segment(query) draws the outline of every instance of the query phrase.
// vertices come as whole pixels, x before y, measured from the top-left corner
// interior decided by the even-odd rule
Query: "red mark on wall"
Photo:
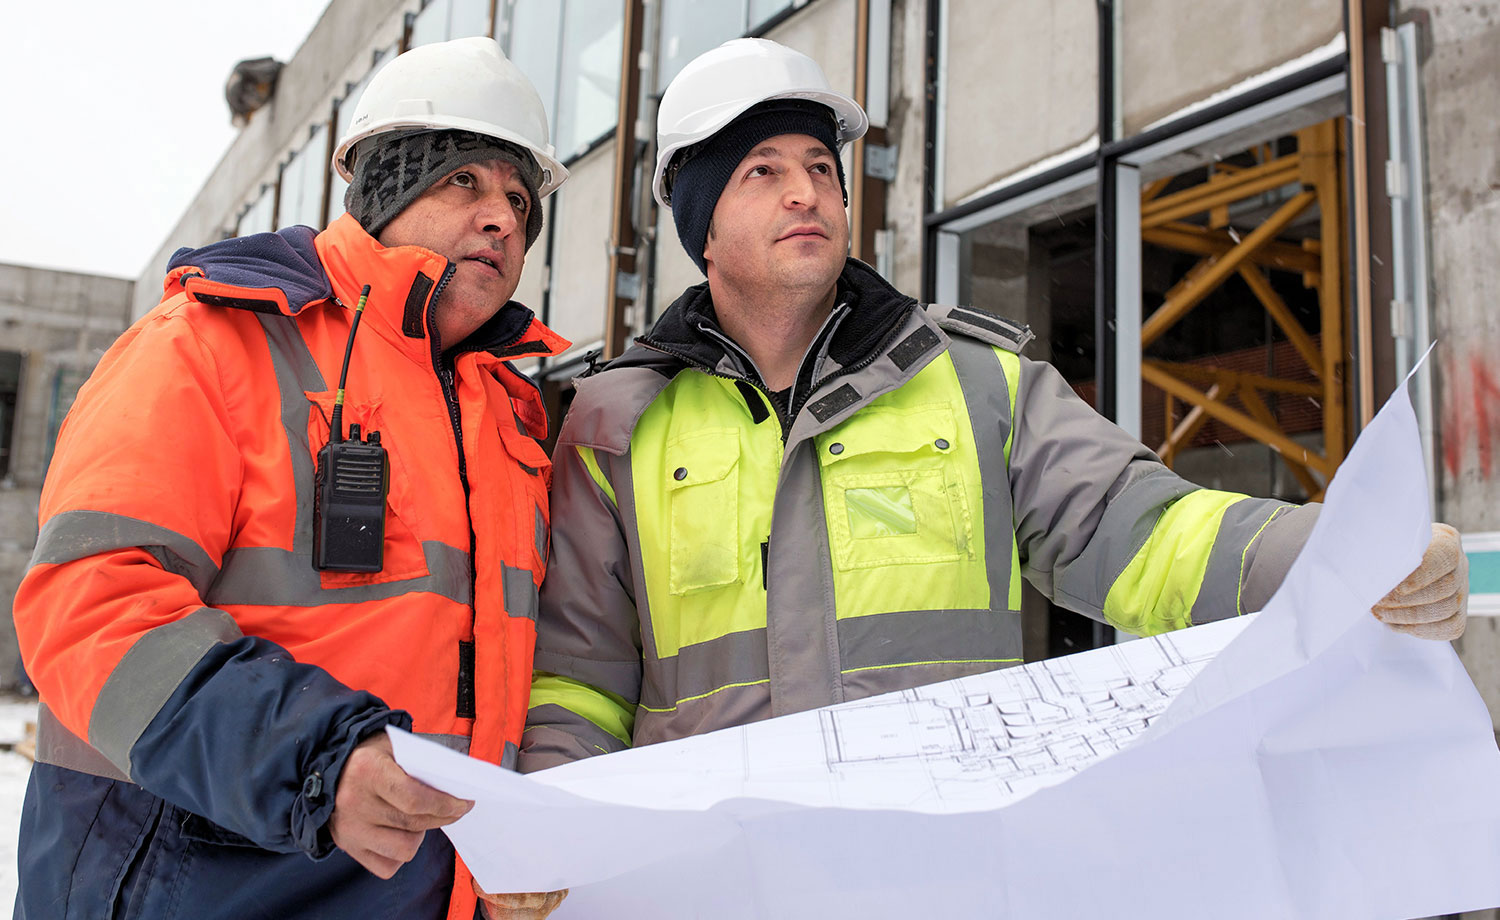
[[[1500,379],[1488,350],[1482,348],[1470,352],[1463,360],[1455,360],[1451,354],[1443,361],[1444,373],[1442,420],[1442,436],[1444,463],[1450,477],[1457,478],[1463,470],[1471,441],[1475,445],[1478,470],[1486,481],[1493,476],[1496,440],[1500,438]]]

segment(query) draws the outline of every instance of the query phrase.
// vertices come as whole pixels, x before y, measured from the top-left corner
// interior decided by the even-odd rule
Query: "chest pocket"
[[[834,564],[842,569],[955,561],[973,557],[972,523],[958,445],[967,430],[958,425],[953,410],[947,404],[870,410],[817,438],[830,543]]]
[[[670,508],[669,559],[669,590],[672,595],[684,596],[740,583],[744,578],[740,555],[738,470],[740,455],[738,433],[733,427],[699,430],[669,441],[666,448],[665,487]]]

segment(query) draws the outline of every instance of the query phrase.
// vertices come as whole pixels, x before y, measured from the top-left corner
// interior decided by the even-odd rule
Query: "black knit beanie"
[[[543,206],[537,191],[541,172],[530,153],[512,144],[490,137],[469,132],[448,130],[400,134],[380,134],[360,142],[355,149],[353,177],[345,195],[345,209],[358,220],[367,233],[376,237],[395,217],[446,174],[462,166],[497,158],[515,166],[532,200],[526,216],[525,245],[528,250],[538,237],[543,225]]]
[[[678,154],[681,165],[672,164],[676,171],[670,186],[671,208],[679,239],[694,263],[706,274],[706,261],[703,254],[710,222],[721,193],[741,160],[765,139],[785,134],[804,134],[823,142],[834,155],[839,184],[847,204],[847,190],[842,162],[838,155],[836,128],[832,112],[821,104],[800,100],[775,100],[753,107],[705,141]]]

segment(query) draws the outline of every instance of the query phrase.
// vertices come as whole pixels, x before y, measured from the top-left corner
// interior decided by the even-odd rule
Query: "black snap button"
[[[940,450],[945,450],[949,448],[949,442],[945,439],[940,438],[935,441],[935,446]]]
[[[685,467],[680,467],[675,470],[673,475],[676,480],[680,481],[686,478],[687,475],[687,471]]]
[[[836,442],[829,446],[829,453],[836,455],[841,454],[844,450],[844,446],[840,443]]]

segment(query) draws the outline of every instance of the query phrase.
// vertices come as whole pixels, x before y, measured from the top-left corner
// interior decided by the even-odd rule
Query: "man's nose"
[[[515,232],[520,223],[520,219],[508,193],[499,192],[485,196],[480,202],[476,218],[484,233],[496,234],[503,238]]]
[[[810,207],[814,205],[816,200],[816,188],[811,174],[805,169],[801,167],[793,167],[786,170],[783,191],[784,204],[789,207],[803,206]]]

